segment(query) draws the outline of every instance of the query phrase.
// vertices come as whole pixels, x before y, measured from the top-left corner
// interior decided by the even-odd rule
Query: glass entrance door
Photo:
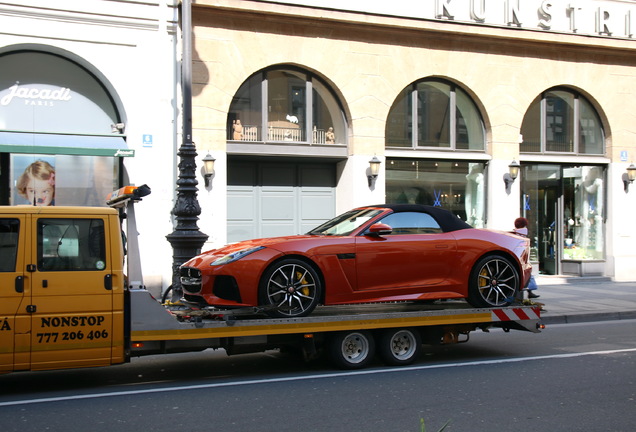
[[[605,181],[605,167],[589,165],[574,166],[551,164],[523,164],[522,169],[521,192],[522,199],[521,214],[529,220],[529,236],[531,240],[531,261],[539,267],[539,273],[549,275],[566,273],[581,274],[585,273],[583,267],[590,268],[590,263],[604,261],[605,203],[604,185]]]
[[[561,217],[562,199],[561,167],[557,165],[536,164],[522,166],[522,215],[529,220],[529,236],[531,240],[531,260],[539,265],[539,273],[551,275],[559,274],[561,234],[559,229]]]

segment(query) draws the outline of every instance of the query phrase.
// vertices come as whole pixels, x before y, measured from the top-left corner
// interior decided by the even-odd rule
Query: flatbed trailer
[[[444,344],[466,342],[472,331],[494,328],[538,332],[542,329],[539,305],[522,305],[488,309],[473,309],[462,301],[440,301],[432,303],[392,303],[319,307],[307,318],[267,318],[259,308],[228,310],[190,307],[186,304],[165,304],[154,298],[144,286],[140,262],[134,204],[151,191],[144,186],[137,188],[124,188],[113,195],[108,203],[115,208],[60,207],[0,207],[0,250],[2,257],[0,276],[0,372],[105,366],[130,362],[131,357],[222,348],[230,355],[274,349],[290,349],[298,351],[308,360],[326,352],[338,367],[354,369],[364,367],[378,354],[388,365],[404,365],[415,361],[423,344]],[[126,220],[128,253],[125,266],[122,233],[122,220]]]
[[[131,331],[131,355],[136,356],[207,349],[224,349],[229,355],[263,351],[271,349],[296,349],[307,359],[311,359],[323,352],[327,353],[336,366],[351,369],[364,367],[373,359],[375,351],[388,365],[405,365],[415,361],[423,344],[434,345],[467,342],[472,331],[478,330],[487,331],[492,328],[538,332],[542,328],[539,305],[484,309],[471,308],[463,301],[442,301],[431,304],[393,303],[318,307],[311,316],[300,318],[263,318],[257,310],[207,310],[167,307],[170,313],[145,290],[131,291],[132,326]]]

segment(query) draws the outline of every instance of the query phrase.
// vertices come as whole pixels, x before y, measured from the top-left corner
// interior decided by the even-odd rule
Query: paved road
[[[476,332],[469,343],[439,347],[426,353],[411,367],[387,368],[377,362],[366,370],[349,372],[335,371],[324,363],[305,365],[291,357],[277,354],[258,354],[228,358],[211,351],[136,359],[130,364],[108,368],[12,374],[0,378],[0,425],[3,432],[57,431],[72,432],[120,432],[198,430],[269,432],[324,431],[397,432],[420,431],[420,419],[424,419],[427,431],[437,431],[447,420],[451,421],[448,431],[490,432],[495,431],[535,432],[540,431],[595,431],[632,432],[636,419],[636,339],[633,319],[600,322],[552,325],[541,334],[495,330],[488,333]]]
[[[41,430],[90,431],[170,431],[208,426],[217,430],[286,431],[308,430],[420,431],[419,419],[425,418],[427,430],[437,430],[447,420],[452,420],[450,431],[537,430],[591,431],[596,430],[631,431],[635,423],[636,342],[633,331],[636,315],[636,282],[615,283],[605,278],[566,279],[540,277],[538,293],[545,309],[543,320],[549,328],[541,334],[496,331],[486,334],[475,332],[468,344],[449,346],[425,355],[412,368],[385,368],[376,363],[369,371],[338,372],[325,365],[306,365],[284,356],[265,354],[225,358],[223,353],[200,353],[133,359],[133,363],[109,368],[11,374],[0,377],[0,428],[3,432]]]

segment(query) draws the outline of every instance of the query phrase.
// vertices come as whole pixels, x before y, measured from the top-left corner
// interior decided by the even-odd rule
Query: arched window
[[[482,118],[476,106],[467,93],[453,83],[437,79],[428,79],[414,83],[402,91],[396,99],[391,108],[387,121],[385,134],[386,140],[386,147],[446,149],[452,150],[483,151],[485,147],[485,130]]]
[[[255,74],[243,83],[233,98],[228,117],[228,140],[237,141],[307,144],[343,145],[347,143],[346,123],[344,114],[340,104],[329,87],[317,77],[302,70],[288,67],[264,70]]]
[[[564,153],[600,155],[604,154],[604,131],[599,117],[596,111],[586,99],[578,93],[568,89],[556,88],[547,91],[533,101],[524,117],[521,129],[522,141],[520,151],[524,153]]]

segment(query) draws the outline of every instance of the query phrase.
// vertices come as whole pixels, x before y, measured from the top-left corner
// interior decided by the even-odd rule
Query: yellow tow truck
[[[260,316],[258,308],[227,310],[191,308],[186,305],[164,304],[152,296],[143,284],[134,207],[151,190],[146,185],[138,187],[125,187],[111,194],[108,207],[70,207],[0,206],[0,373],[20,371],[106,366],[128,362],[133,356],[223,348],[229,355],[289,347],[300,350],[307,359],[326,351],[338,367],[354,369],[366,366],[377,353],[388,365],[407,365],[417,358],[422,345],[467,342],[470,332],[495,327],[536,332],[542,328],[539,305],[520,305],[489,309],[474,309],[461,302],[447,302],[426,306],[403,303],[318,308],[311,316],[303,318],[273,319]]]

